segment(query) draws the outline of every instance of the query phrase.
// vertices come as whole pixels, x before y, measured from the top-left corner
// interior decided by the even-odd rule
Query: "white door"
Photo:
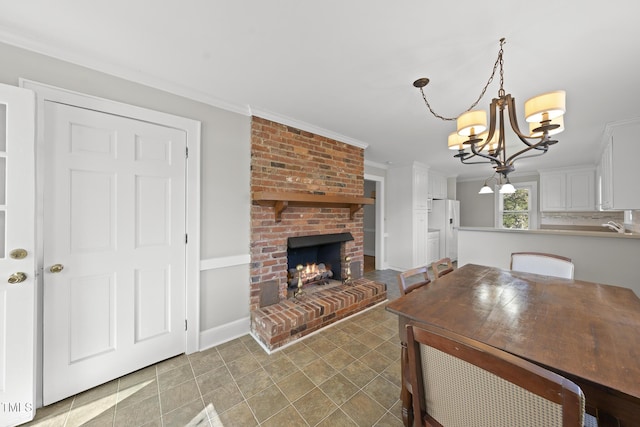
[[[186,135],[184,131],[133,119],[45,100],[44,113],[45,156],[44,209],[44,275],[43,402],[49,404],[161,360],[185,352],[185,199]]]
[[[35,188],[34,139],[34,126],[35,98],[32,91],[0,84],[0,426],[13,426],[31,420],[35,413],[35,331]]]

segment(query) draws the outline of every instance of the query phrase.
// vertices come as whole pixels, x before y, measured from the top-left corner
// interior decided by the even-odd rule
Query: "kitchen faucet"
[[[619,233],[624,233],[625,231],[625,229],[623,225],[618,223],[614,221],[608,221],[608,223],[601,225],[604,227],[610,228],[610,229],[618,232]]]

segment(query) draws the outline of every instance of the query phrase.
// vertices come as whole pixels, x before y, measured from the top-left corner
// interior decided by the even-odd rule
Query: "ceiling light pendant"
[[[493,194],[494,192],[492,188],[488,184],[489,181],[496,181],[495,185],[499,187],[499,193],[504,194],[511,194],[516,192],[515,188],[510,182],[508,178],[505,178],[505,182],[503,185],[503,175],[496,176],[497,172],[494,172],[492,176],[486,179],[483,186],[480,190],[478,194]]]
[[[546,153],[550,145],[558,142],[550,137],[564,130],[563,116],[566,110],[566,95],[564,91],[548,92],[525,101],[525,119],[530,125],[527,133],[520,130],[516,113],[514,97],[504,91],[503,54],[504,37],[500,41],[500,49],[490,77],[476,101],[464,112],[457,117],[450,118],[441,116],[434,111],[427,100],[423,89],[429,82],[429,78],[420,78],[412,84],[419,89],[429,110],[434,116],[443,120],[457,121],[457,132],[450,134],[448,140],[448,148],[459,151],[453,156],[465,164],[491,163],[495,171],[506,178],[509,173],[515,170],[514,163],[516,159],[538,156]],[[482,98],[493,79],[497,69],[499,69],[500,85],[497,98],[492,99],[489,110],[489,123],[485,110],[473,110]],[[505,129],[509,126],[525,147],[511,155],[507,155]],[[514,187],[507,181],[506,188],[510,191]]]

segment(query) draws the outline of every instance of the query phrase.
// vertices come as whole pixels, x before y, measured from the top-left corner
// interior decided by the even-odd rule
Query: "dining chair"
[[[571,258],[548,253],[532,252],[514,252],[511,255],[510,269],[514,271],[519,271],[552,276],[570,279],[574,278],[574,265]]]
[[[407,346],[409,365],[409,377],[412,382],[414,426],[450,427],[463,426],[487,427],[506,426],[513,427],[544,426],[581,427],[587,422],[586,426],[597,426],[597,419],[584,413],[585,399],[581,390],[575,383],[550,371],[516,356],[496,348],[433,326],[409,324],[407,328]]]
[[[397,278],[401,296],[430,283],[431,281],[428,274],[428,265],[407,270],[398,274]]]
[[[434,262],[431,264],[434,280],[440,277],[453,271],[454,269],[453,264],[450,258],[446,257]]]

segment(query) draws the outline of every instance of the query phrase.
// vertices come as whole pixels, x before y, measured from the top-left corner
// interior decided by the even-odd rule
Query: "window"
[[[517,192],[510,194],[502,194],[497,191],[495,192],[496,204],[496,227],[508,229],[537,229],[537,182],[524,182],[522,183],[513,183]]]

